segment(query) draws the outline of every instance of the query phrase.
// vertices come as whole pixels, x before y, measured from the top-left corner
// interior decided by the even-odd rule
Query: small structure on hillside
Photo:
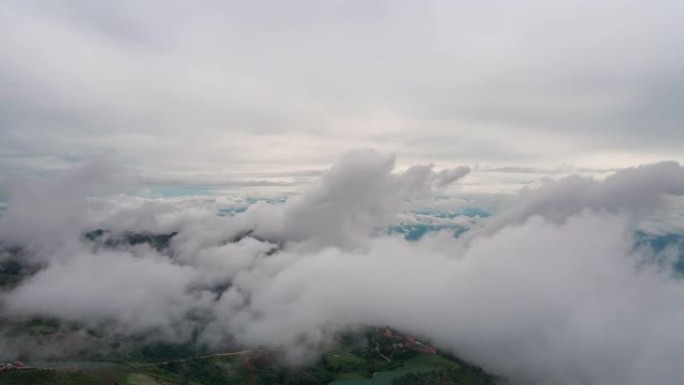
[[[436,354],[438,350],[434,347],[416,340],[412,335],[404,335],[388,327],[387,327],[381,332],[382,336],[392,341],[391,345],[393,349],[398,349],[406,351],[414,351],[420,354]]]
[[[10,370],[16,370],[27,369],[28,367],[24,362],[20,361],[13,361],[15,362],[4,363],[0,363],[0,372]]]

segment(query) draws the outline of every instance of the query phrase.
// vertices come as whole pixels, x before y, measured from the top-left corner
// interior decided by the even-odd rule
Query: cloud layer
[[[64,168],[87,156],[109,154],[140,167],[150,179],[214,181],[240,177],[243,172],[310,170],[326,166],[340,151],[367,146],[401,153],[407,162],[435,161],[447,165],[457,162],[546,167],[570,164],[582,167],[621,167],[683,153],[682,114],[679,105],[684,89],[680,75],[683,64],[681,2],[665,0],[656,3],[633,0],[588,1],[584,0],[496,2],[467,1],[335,1],[323,3],[296,0],[286,6],[276,1],[241,2],[209,0],[200,5],[182,0],[162,3],[127,0],[93,5],[91,1],[69,0],[54,4],[32,0],[8,0],[0,4],[0,117],[0,177]]]
[[[187,204],[129,199],[122,205],[120,196],[87,200],[89,186],[99,186],[102,174],[89,165],[42,186],[18,187],[0,223],[0,242],[27,250],[21,257],[41,268],[18,286],[2,294],[2,318],[17,320],[36,316],[53,317],[122,337],[153,335],[158,339],[179,342],[196,335],[198,342],[219,350],[233,344],[285,348],[292,360],[310,358],[337,331],[364,325],[390,325],[431,339],[437,345],[517,383],[548,384],[673,384],[681,380],[684,340],[681,336],[684,286],[669,268],[651,263],[653,250],[634,248],[634,222],[644,211],[656,208],[666,196],[684,194],[684,169],[672,161],[620,171],[601,181],[572,176],[523,193],[498,214],[458,238],[443,233],[431,234],[414,243],[384,233],[408,199],[426,195],[468,174],[466,168],[435,171],[431,165],[415,166],[396,173],[394,157],[363,149],[343,156],[306,194],[281,203],[257,203],[233,216],[216,216],[215,207],[198,202]],[[112,238],[130,231],[175,234],[168,249],[158,250],[145,244],[105,246],[83,238],[83,231],[104,228]],[[33,210],[29,199],[46,199],[62,185],[69,186],[71,203]],[[3,346],[16,346],[10,334],[1,338]],[[5,356],[19,352],[5,349]],[[53,219],[41,223],[42,215]]]

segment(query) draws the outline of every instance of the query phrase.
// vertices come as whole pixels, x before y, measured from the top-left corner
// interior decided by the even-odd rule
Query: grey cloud
[[[83,324],[91,327],[114,322],[113,331],[128,335],[156,330],[156,338],[174,341],[186,341],[192,332],[190,321],[185,321],[189,311],[210,300],[210,293],[191,293],[190,288],[198,272],[191,268],[173,264],[158,256],[136,256],[125,253],[101,252],[96,255],[90,255],[84,250],[82,255],[73,255],[63,262],[53,262],[49,268],[39,272],[12,293],[5,301],[5,312],[18,316],[46,316]]]
[[[272,261],[254,272],[258,290],[246,308],[229,295],[218,306],[227,313],[217,322],[229,325],[229,330],[246,344],[262,344],[299,349],[310,349],[325,340],[325,332],[348,325],[371,324],[389,324],[430,337],[440,346],[521,383],[548,384],[638,384],[643,382],[671,384],[682,374],[675,365],[682,352],[682,340],[676,337],[678,305],[683,293],[679,283],[657,272],[636,270],[634,256],[625,251],[627,224],[619,218],[585,213],[570,219],[566,224],[556,225],[537,218],[520,225],[507,228],[490,238],[482,238],[456,260],[448,248],[431,251],[420,246],[413,248],[392,240],[377,242],[365,253],[347,253],[331,250],[314,255],[292,256],[291,262],[277,268],[282,261]],[[269,268],[278,272],[268,274]]]
[[[525,191],[512,203],[510,208],[504,211],[485,226],[482,231],[491,232],[517,222],[522,222],[534,215],[539,215],[549,220],[558,222],[587,209],[603,211],[638,213],[655,207],[668,195],[684,195],[684,170],[677,162],[663,162],[659,163],[621,170],[599,181],[589,177],[571,176],[555,181],[549,181],[539,188]]]
[[[216,165],[231,163],[245,170],[287,165],[291,168],[315,168],[331,160],[340,149],[371,146],[400,151],[420,162],[429,159],[472,162],[573,163],[607,150],[653,157],[666,150],[676,157],[681,149],[676,104],[681,87],[676,78],[684,61],[678,52],[681,5],[675,2],[644,3],[638,1],[601,3],[565,1],[550,5],[532,1],[515,4],[432,2],[326,3],[294,2],[285,7],[273,1],[254,4],[210,1],[199,5],[182,2],[160,4],[129,1],[94,5],[76,0],[55,6],[40,2],[7,2],[2,4],[2,62],[0,77],[3,100],[0,137],[4,152],[30,157],[112,152],[159,175],[173,170],[221,172]],[[22,157],[10,161],[39,171]],[[269,135],[281,136],[272,147]]]
[[[465,167],[444,170],[434,173],[432,165],[414,166],[402,173],[392,174],[396,158],[392,155],[383,155],[371,150],[360,150],[350,152],[341,158],[336,165],[321,177],[320,184],[302,197],[289,202],[283,207],[282,221],[256,227],[256,233],[265,237],[286,240],[312,240],[323,245],[343,247],[356,244],[367,236],[389,224],[400,208],[404,199],[429,193],[433,187],[443,188],[463,177],[469,172],[469,168]],[[260,216],[272,216],[272,211],[269,207],[267,212]],[[262,210],[265,206],[258,206],[254,210]]]
[[[435,183],[436,187],[440,188],[444,188],[465,176],[470,172],[470,168],[466,167],[460,167],[452,169],[444,170],[437,173]]]
[[[91,162],[66,172],[58,178],[25,179],[17,182],[9,189],[8,198],[11,202],[0,219],[0,243],[10,246],[34,247],[46,250],[59,246],[65,239],[78,234],[82,229],[86,199],[90,196],[122,191],[132,186],[135,180],[131,175],[127,175],[125,170],[103,159]]]

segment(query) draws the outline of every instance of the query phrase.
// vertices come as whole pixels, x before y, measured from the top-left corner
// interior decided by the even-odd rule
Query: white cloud
[[[52,248],[35,248],[30,251],[44,268],[1,297],[4,318],[48,316],[92,326],[105,325],[114,336],[154,335],[172,341],[182,340],[198,329],[201,341],[217,349],[228,343],[285,348],[293,360],[309,357],[336,331],[364,324],[389,325],[428,337],[438,346],[517,382],[539,384],[673,384],[680,379],[684,342],[680,336],[684,287],[666,267],[644,264],[651,257],[633,249],[634,221],[646,210],[657,208],[664,196],[684,193],[684,175],[679,164],[668,162],[621,171],[601,181],[572,177],[547,184],[537,190],[525,192],[506,210],[458,240],[445,234],[428,235],[418,242],[408,242],[399,237],[373,236],[374,230],[396,217],[406,197],[428,193],[441,180],[463,175],[464,169],[435,173],[430,166],[416,166],[394,174],[394,157],[366,150],[348,153],[305,195],[281,204],[261,203],[236,216],[218,217],[215,209],[235,201],[150,201],[117,197],[90,201],[83,216],[70,213],[82,211],[82,203],[54,208],[57,218],[69,218],[70,228],[106,226],[117,234],[130,228],[137,231],[178,232],[164,254],[142,244],[109,250],[79,240],[79,233],[52,231],[63,223],[62,219],[45,228],[38,218],[50,212],[29,210],[30,205],[11,201],[7,209],[22,226],[2,234],[4,240],[28,247],[47,234],[53,237]],[[91,166],[66,175],[64,180],[46,181],[34,196],[46,196],[56,186],[68,185],[74,191],[93,185]],[[18,347],[12,336],[3,335],[1,346]]]

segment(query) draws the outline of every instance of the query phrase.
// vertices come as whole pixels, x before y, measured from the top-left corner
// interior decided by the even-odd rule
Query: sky
[[[365,147],[399,154],[398,168],[420,162],[446,168],[465,164],[478,169],[470,177],[470,184],[504,185],[512,178],[518,188],[532,178],[572,170],[609,170],[669,159],[681,161],[684,148],[683,111],[679,106],[684,94],[683,64],[684,6],[676,1],[470,1],[168,1],[11,0],[0,3],[0,182],[26,175],[45,175],[91,158],[107,157],[136,170],[151,184],[198,185],[291,185],[310,179],[348,150]]]
[[[15,284],[0,288],[0,359],[66,358],[77,349],[151,342],[192,342],[215,351],[266,346],[283,351],[293,363],[307,363],[339,333],[367,325],[391,325],[520,385],[670,385],[681,381],[683,374],[684,256],[684,109],[679,107],[684,97],[684,4],[674,1],[382,1],[162,1],[10,0],[0,2],[0,264],[15,261],[29,271]],[[38,317],[60,320],[59,339],[18,335],[10,326]],[[132,233],[174,234],[165,249],[120,241]],[[433,225],[422,238],[409,240],[394,229]],[[650,237],[670,242],[659,248],[643,240]],[[84,236],[100,228],[103,239]],[[234,192],[259,191],[246,197]],[[406,284],[409,276],[422,284]]]
[[[32,271],[14,286],[0,288],[0,319],[11,323],[41,317],[61,320],[60,341],[22,336],[0,324],[0,359],[11,360],[28,355],[62,359],[78,346],[99,347],[116,342],[194,342],[219,352],[238,346],[283,348],[294,363],[309,361],[336,333],[368,325],[388,325],[425,337],[439,347],[521,385],[670,385],[682,379],[684,292],[681,269],[684,225],[684,111],[684,3],[678,1],[586,0],[353,1],[7,0],[0,4],[0,263],[15,259]],[[175,234],[166,249],[89,239],[83,235],[98,228],[115,240],[134,232]],[[441,227],[413,242],[387,229],[416,224]],[[675,243],[661,250],[638,242],[640,232],[671,236]],[[278,200],[247,200],[227,191],[277,192]],[[83,330],[101,330],[99,340]],[[422,284],[407,285],[408,275]]]

